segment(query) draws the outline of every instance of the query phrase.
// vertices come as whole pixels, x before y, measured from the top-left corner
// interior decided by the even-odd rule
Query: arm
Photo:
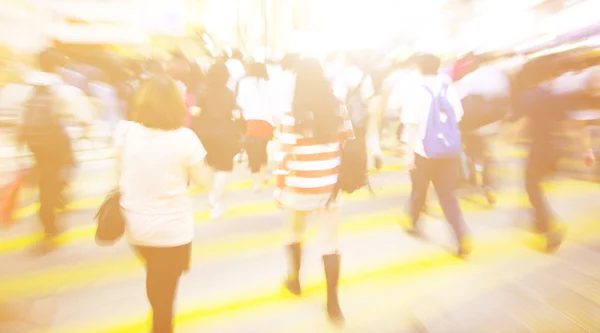
[[[367,149],[368,153],[375,159],[376,166],[380,165],[383,155],[380,143],[380,135],[381,125],[385,108],[385,96],[377,96],[370,100],[368,109],[369,115],[366,137]]]
[[[406,162],[410,169],[414,168],[415,152],[414,152],[416,143],[419,139],[419,118],[421,112],[426,106],[421,102],[424,98],[423,93],[415,90],[407,94],[402,106],[403,111],[401,117],[401,121],[404,126],[404,130],[407,136],[407,141],[405,153],[406,155]]]
[[[415,153],[414,151],[416,142],[418,139],[418,124],[405,124],[404,130],[406,131],[407,139],[407,143],[405,152],[406,156],[406,163],[409,167],[409,171],[410,170],[414,169]]]
[[[457,91],[453,85],[451,85],[447,88],[446,95],[448,101],[452,107],[454,111],[456,118],[457,122],[461,121],[464,115],[464,111],[460,96],[459,95]]]
[[[211,170],[205,162],[205,159],[207,152],[198,138],[191,130],[186,130],[186,147],[189,147],[188,156],[188,172],[190,181],[199,186],[205,186],[209,184]]]

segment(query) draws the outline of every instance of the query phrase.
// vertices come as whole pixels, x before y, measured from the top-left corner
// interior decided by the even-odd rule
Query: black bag
[[[100,246],[110,246],[117,242],[124,234],[126,222],[125,221],[120,204],[121,195],[120,190],[117,188],[109,192],[94,218],[97,223],[97,227],[95,235],[96,244]],[[122,145],[121,160],[124,156],[126,140],[129,134],[126,134]]]
[[[365,136],[357,136],[355,139],[347,141],[343,147],[341,153],[341,162],[337,185],[338,192],[341,191],[350,194],[364,187],[369,186],[368,167],[368,160]]]
[[[337,199],[340,191],[346,193],[350,194],[362,188],[367,187],[372,192],[368,175],[368,158],[366,142],[366,136],[368,120],[367,101],[364,101],[360,95],[360,90],[366,79],[366,74],[357,87],[348,95],[347,104],[349,108],[349,115],[352,121],[353,130],[355,135],[355,139],[347,141],[341,149],[341,161],[340,170],[335,188],[329,200],[329,203]]]
[[[112,245],[118,241],[123,236],[125,229],[125,220],[123,216],[120,204],[120,200],[121,196],[119,190],[115,189],[108,194],[99,209],[95,217],[97,224],[97,229],[95,235],[96,244],[100,246],[107,246]]]

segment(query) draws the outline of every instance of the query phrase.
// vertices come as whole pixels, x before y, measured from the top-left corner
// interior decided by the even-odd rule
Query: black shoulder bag
[[[106,197],[95,216],[97,227],[95,235],[96,244],[100,246],[110,246],[116,243],[123,235],[125,231],[125,220],[120,203],[121,194],[118,186],[109,192]],[[126,142],[129,135],[126,134],[123,141],[123,146],[121,150],[120,173],[122,168]]]

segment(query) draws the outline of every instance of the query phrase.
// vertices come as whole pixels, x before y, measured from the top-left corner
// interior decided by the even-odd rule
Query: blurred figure
[[[470,252],[463,215],[454,191],[458,178],[460,165],[459,156],[462,149],[458,125],[463,115],[463,109],[457,94],[452,86],[449,78],[444,75],[439,75],[440,59],[434,55],[426,54],[419,56],[416,60],[417,66],[422,76],[415,86],[406,97],[401,118],[408,136],[407,155],[412,186],[410,214],[412,224],[409,231],[418,234],[418,224],[421,213],[426,200],[430,183],[433,183],[437,196],[445,216],[454,231],[457,245],[457,254],[460,258],[467,256]]]
[[[488,136],[498,132],[499,123],[503,120],[508,112],[510,101],[510,86],[508,78],[502,71],[484,63],[480,57],[473,56],[469,67],[463,69],[468,72],[455,85],[462,102],[465,113],[461,122],[461,130],[465,154],[468,160],[467,166],[470,184],[482,190],[490,204],[495,204],[496,200],[493,190],[493,181],[491,175],[491,158],[488,145]],[[482,181],[481,187],[478,183],[478,169],[481,169]]]
[[[194,214],[188,188],[191,181],[199,185],[205,184],[207,168],[204,161],[206,151],[194,133],[185,127],[185,106],[175,82],[166,76],[154,76],[142,83],[136,93],[133,109],[133,122],[122,123],[117,132],[116,145],[121,168],[119,178],[119,188],[121,192],[121,203],[126,223],[126,234],[130,243],[146,265],[146,293],[152,309],[152,333],[173,333],[174,303],[180,278],[190,267],[191,243],[194,237]]]
[[[264,170],[268,162],[268,156],[267,147],[269,142],[273,137],[273,129],[274,121],[272,97],[272,92],[269,85],[269,79],[266,66],[261,63],[254,63],[249,66],[248,75],[239,82],[238,88],[237,103],[240,108],[247,127],[245,142],[245,149],[248,155],[249,164],[254,180],[254,190],[259,191],[262,183],[266,182]]]
[[[525,188],[534,212],[533,219],[534,231],[544,237],[546,244],[546,251],[551,252],[557,250],[562,242],[562,232],[554,217],[541,187],[541,182],[555,171],[561,154],[561,144],[562,140],[559,133],[564,129],[564,125],[569,109],[576,109],[578,104],[587,99],[578,94],[553,94],[555,79],[558,75],[558,64],[549,61],[545,66],[540,62],[527,63],[515,79],[513,99],[513,112],[508,120],[514,121],[521,120],[525,121],[518,128],[527,128],[531,142],[529,154],[525,169]],[[592,163],[596,160],[591,146],[591,139],[585,128],[581,128],[575,137],[580,138],[583,159]]]
[[[295,84],[296,79],[295,68],[299,60],[297,55],[289,54],[284,56],[281,62],[281,72],[276,76],[270,78],[270,82],[272,94],[273,108],[275,115],[275,123],[278,125],[284,114],[291,111]]]
[[[22,117],[22,122],[18,131],[18,141],[26,144],[34,156],[36,168],[39,173],[39,181],[40,219],[42,223],[45,235],[40,246],[40,251],[45,254],[56,246],[55,239],[61,231],[56,220],[56,211],[62,204],[63,199],[62,192],[67,182],[66,178],[67,170],[74,166],[74,161],[70,138],[61,122],[60,115],[57,109],[54,96],[49,86],[39,85],[34,87],[33,95],[26,103]]]
[[[246,76],[246,71],[244,63],[244,58],[242,52],[238,50],[233,50],[231,58],[227,59],[225,62],[229,74],[229,78],[227,82],[227,87],[233,92],[237,92],[237,87],[238,83],[242,78]]]
[[[338,299],[338,284],[340,273],[340,257],[338,245],[338,227],[341,220],[340,204],[339,200],[330,200],[336,187],[340,163],[340,156],[343,142],[353,137],[351,123],[337,99],[317,60],[308,59],[301,60],[297,68],[297,76],[292,111],[284,115],[281,128],[281,149],[276,198],[281,205],[289,211],[290,225],[290,239],[287,248],[289,255],[289,274],[284,286],[295,295],[301,295],[301,288],[299,278],[302,255],[302,240],[308,217],[312,212],[318,212],[319,224],[323,236],[322,251],[327,287],[327,313],[329,318],[337,323],[344,320]]]
[[[209,195],[209,203],[212,207],[211,218],[216,219],[221,217],[226,213],[226,208],[223,202],[225,189],[229,176],[233,169],[234,157],[239,151],[241,147],[241,136],[243,132],[236,120],[240,118],[239,114],[233,114],[237,109],[236,99],[234,94],[228,87],[229,74],[226,66],[221,63],[215,63],[207,74],[207,88],[198,98],[198,106],[201,112],[193,121],[192,127],[202,142],[207,151],[207,162],[214,172],[214,176],[211,191]]]
[[[102,75],[96,80],[90,82],[89,87],[90,95],[94,97],[98,104],[100,112],[100,117],[108,122],[112,134],[116,128],[117,124],[121,119],[122,112],[120,111],[121,105],[117,90],[109,81],[108,77],[106,75]]]

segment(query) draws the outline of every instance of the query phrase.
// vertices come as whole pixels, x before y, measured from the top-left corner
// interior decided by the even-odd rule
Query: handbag
[[[125,220],[120,205],[120,199],[121,197],[119,189],[115,189],[109,192],[99,209],[95,217],[97,223],[97,227],[95,237],[96,244],[100,246],[107,246],[112,245],[118,241],[123,236],[125,229]]]
[[[108,193],[95,216],[97,227],[95,235],[95,241],[98,246],[109,246],[114,244],[124,235],[126,223],[120,203],[121,194],[118,187]],[[126,135],[123,142],[123,147],[121,157],[121,162],[124,155],[126,138]]]

